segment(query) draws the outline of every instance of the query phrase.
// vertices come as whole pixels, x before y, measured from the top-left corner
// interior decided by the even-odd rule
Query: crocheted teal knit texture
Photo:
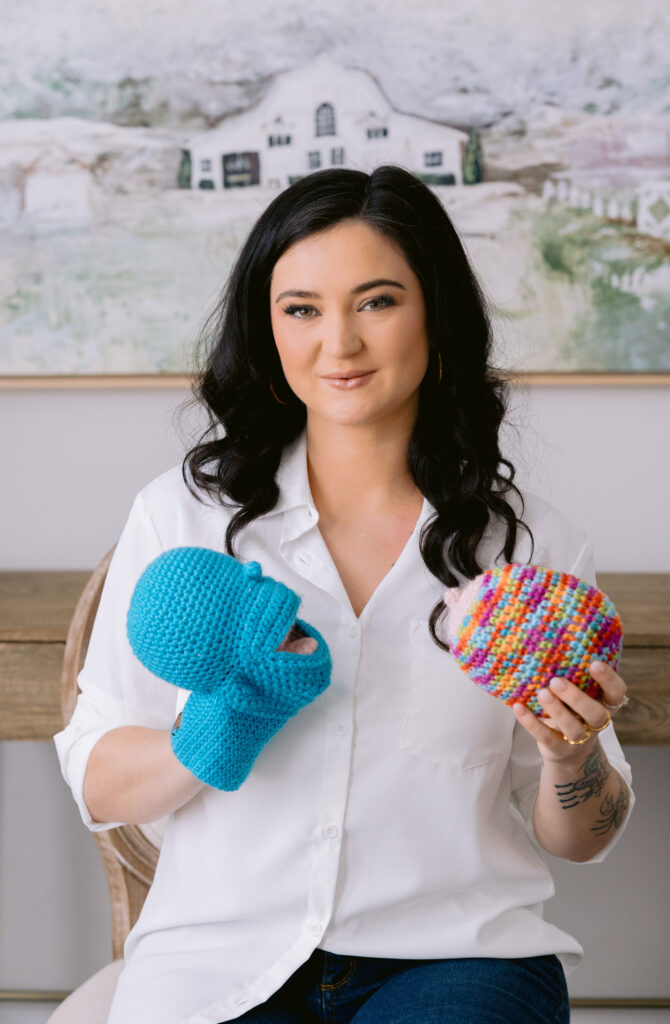
[[[145,667],[164,680],[191,691],[179,726],[170,739],[175,756],[198,778],[217,789],[236,790],[246,778],[262,748],[287,720],[322,693],[330,683],[331,659],[326,642],[313,626],[295,617],[301,600],[288,586],[263,575],[259,562],[242,564],[230,556],[202,547],[177,547],[165,551],[146,567],[135,587],[128,610],[127,631],[132,650]],[[311,655],[277,650],[295,622],[318,646]]]

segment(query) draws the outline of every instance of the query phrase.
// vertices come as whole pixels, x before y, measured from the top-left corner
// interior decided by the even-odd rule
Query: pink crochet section
[[[443,599],[449,610],[446,626],[446,631],[449,638],[456,635],[460,629],[466,615],[476,600],[483,580],[483,575],[479,575],[464,586],[445,589]]]

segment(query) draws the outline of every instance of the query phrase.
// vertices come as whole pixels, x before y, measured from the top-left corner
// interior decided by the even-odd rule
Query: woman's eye
[[[293,316],[297,311],[314,309],[313,307],[306,305],[290,305],[284,308],[284,312],[289,315]],[[308,319],[312,317],[305,317],[301,316],[296,319]]]
[[[396,303],[393,297],[387,294],[383,294],[381,295],[375,296],[368,300],[365,304],[366,305],[370,302],[381,302],[384,304],[375,308],[381,309]]]
[[[297,319],[311,319],[315,317],[311,316],[303,316],[302,312],[307,310],[314,311],[314,307],[309,305],[298,305],[292,304],[284,308],[284,313]],[[380,310],[396,303],[392,296],[386,294],[382,294],[371,298],[367,300],[362,308],[364,308],[371,303],[381,303],[381,305],[373,306],[373,310]],[[295,313],[300,313],[302,314],[296,317]]]

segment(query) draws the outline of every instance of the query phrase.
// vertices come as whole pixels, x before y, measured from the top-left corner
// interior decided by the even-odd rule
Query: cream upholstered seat
[[[128,932],[136,921],[153,878],[159,852],[160,834],[150,826],[125,825],[93,834],[104,866],[110,893],[112,926],[112,961],[77,988],[51,1015],[47,1024],[106,1024],[116,982],[122,966],[123,946]],[[113,552],[113,547],[101,561],[88,580],[75,609],[70,625],[64,653],[61,698],[63,725],[68,724],[73,713],[78,693],[77,678],[84,661],[100,597]]]
[[[60,1004],[48,1019],[47,1024],[107,1024],[108,1016],[117,980],[123,964],[121,958],[112,961],[85,981]]]

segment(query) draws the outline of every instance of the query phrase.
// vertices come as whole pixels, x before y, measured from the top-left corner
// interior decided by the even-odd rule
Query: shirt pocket
[[[458,665],[454,657],[437,646],[430,635],[427,620],[412,619],[409,624],[409,670],[407,674],[407,701],[399,739],[399,749],[416,756],[463,772],[510,756],[515,719],[510,707],[476,685]]]

